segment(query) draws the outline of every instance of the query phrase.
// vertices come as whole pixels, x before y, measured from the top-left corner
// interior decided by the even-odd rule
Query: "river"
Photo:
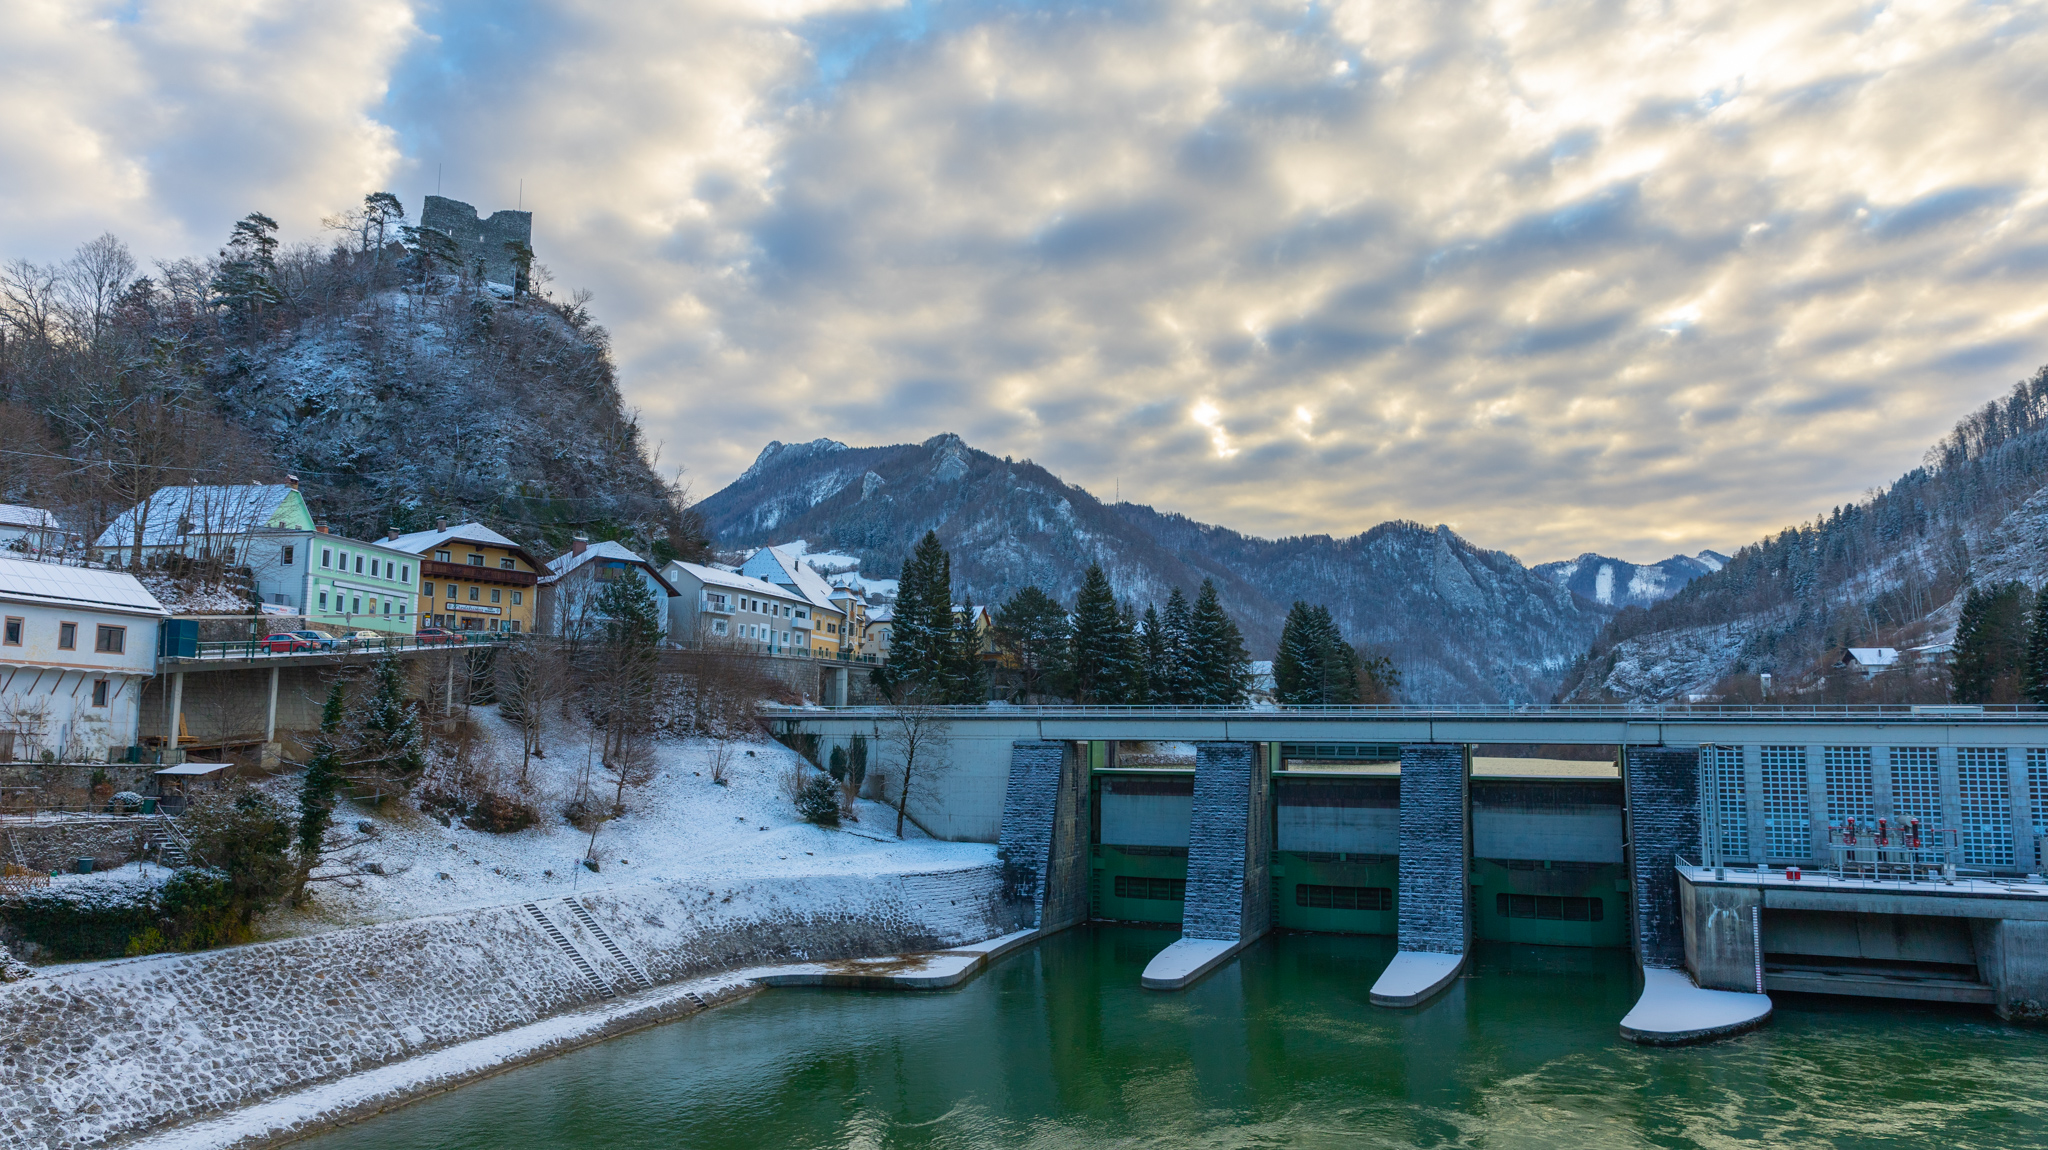
[[[302,1144],[320,1150],[435,1148],[775,1150],[815,1147],[1714,1147],[1741,1144],[1854,1147],[2048,1146],[2048,1031],[2002,1024],[1987,1010],[1781,995],[1773,1021],[1753,1035],[1675,1051],[1635,1048],[1615,1033],[1636,992],[1625,952],[1481,943],[1470,975],[1426,1007],[1402,1013],[1369,1006],[1366,992],[1394,951],[1391,938],[1296,934],[1270,937],[1188,992],[1145,992],[1138,981],[1146,960],[1178,935],[1171,931],[1100,926],[1069,931],[1010,956],[958,991],[935,993],[782,990],[512,1072]]]

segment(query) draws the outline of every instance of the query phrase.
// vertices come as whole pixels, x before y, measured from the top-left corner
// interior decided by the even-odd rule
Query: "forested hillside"
[[[1926,456],[1926,462],[1864,501],[1841,507],[1738,551],[1721,571],[1698,578],[1665,602],[1618,612],[1574,670],[1560,696],[1571,700],[1667,698],[1699,693],[1748,698],[1762,691],[1754,677],[1770,672],[1782,691],[1808,689],[1833,697],[1940,694],[1940,651],[1930,651],[1913,666],[1864,684],[1857,676],[1829,675],[1827,665],[1841,648],[1853,646],[1941,646],[1954,633],[1965,588],[2015,581],[2040,588],[2048,563],[2048,367],[1963,420]]]
[[[51,507],[88,538],[147,491],[168,483],[263,481],[296,474],[316,515],[339,532],[366,538],[429,526],[435,517],[477,518],[548,554],[577,530],[626,541],[644,552],[697,552],[703,543],[676,490],[653,471],[636,420],[622,406],[604,329],[592,321],[585,296],[563,301],[487,283],[452,259],[444,236],[408,226],[395,198],[375,195],[337,227],[329,244],[279,245],[273,222],[256,213],[239,222],[216,256],[165,261],[145,271],[116,237],[102,236],[57,265],[13,261],[0,276],[0,398],[13,440],[0,460],[0,501]]]

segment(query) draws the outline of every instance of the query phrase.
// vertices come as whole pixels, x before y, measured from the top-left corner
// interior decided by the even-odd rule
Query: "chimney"
[[[323,523],[316,526],[316,533],[324,535],[329,533],[329,526]]]
[[[397,539],[400,533],[395,526],[387,526],[387,541]]]
[[[444,515],[443,517],[437,517],[435,521],[435,531],[445,531],[448,527],[448,523],[447,519]]]
[[[299,478],[295,475],[288,474],[285,478],[291,489],[295,490],[299,490]]]
[[[579,556],[585,553],[589,541],[586,535],[579,533],[572,537],[571,544],[571,554]]]

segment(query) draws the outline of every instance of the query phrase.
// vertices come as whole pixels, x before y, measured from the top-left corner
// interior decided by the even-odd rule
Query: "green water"
[[[782,991],[525,1068],[307,1143],[322,1150],[467,1147],[778,1150],[785,1147],[1716,1147],[1740,1144],[1927,1148],[2048,1146],[2048,1032],[2001,1024],[1988,1011],[1782,996],[1773,1023],[1753,1035],[1695,1048],[1647,1051],[1620,1041],[1614,1028],[1636,994],[1624,952],[1483,943],[1472,975],[1423,1009],[1399,1013],[1369,1006],[1366,991],[1392,955],[1392,939],[1313,935],[1273,936],[1191,990],[1167,995],[1138,987],[1146,960],[1177,936],[1173,931],[1102,927],[1070,931],[1008,958],[962,989],[942,993]]]

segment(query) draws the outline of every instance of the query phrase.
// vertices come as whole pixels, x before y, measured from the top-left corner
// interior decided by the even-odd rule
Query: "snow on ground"
[[[894,602],[899,590],[899,579],[870,578],[860,574],[861,561],[857,557],[837,552],[812,550],[805,539],[798,539],[773,545],[801,559],[835,586],[856,586],[870,604]]]
[[[906,841],[895,838],[895,811],[865,799],[857,804],[860,821],[826,829],[800,821],[782,782],[799,757],[775,742],[733,743],[727,787],[710,781],[714,743],[702,739],[658,741],[656,778],[627,797],[628,814],[601,827],[594,848],[602,870],[594,874],[578,864],[592,839],[559,815],[590,758],[588,743],[563,723],[545,739],[548,755],[530,768],[543,819],[529,830],[499,835],[468,829],[457,819],[448,828],[400,800],[379,809],[352,803],[336,811],[337,828],[350,830],[362,819],[374,828],[372,840],[353,853],[359,868],[375,863],[385,874],[360,874],[355,890],[335,881],[316,881],[311,908],[273,913],[264,934],[271,937],[551,897],[649,881],[721,882],[777,876],[902,873],[971,866],[994,861],[992,845],[933,841],[906,822]],[[473,715],[506,770],[518,770],[519,734],[491,708],[476,708]],[[604,788],[602,772],[591,764],[592,788]]]

